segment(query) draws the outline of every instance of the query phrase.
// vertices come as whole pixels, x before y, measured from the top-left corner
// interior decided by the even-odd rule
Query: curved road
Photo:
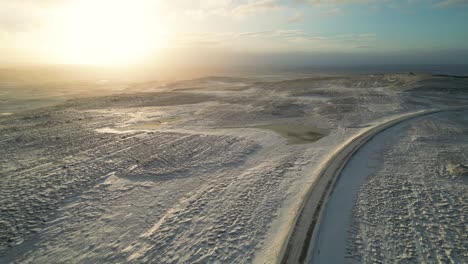
[[[334,153],[334,154],[325,164],[317,179],[310,188],[302,204],[294,225],[289,232],[288,238],[282,248],[278,259],[280,263],[303,263],[306,259],[309,248],[314,241],[318,230],[323,209],[334,186],[347,162],[357,150],[375,136],[386,129],[405,121],[415,118],[440,112],[459,110],[467,107],[455,107],[453,108],[421,111],[401,116],[373,127],[356,136]]]

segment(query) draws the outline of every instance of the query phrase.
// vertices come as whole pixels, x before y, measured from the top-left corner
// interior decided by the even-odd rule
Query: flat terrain
[[[440,112],[441,111],[453,111],[448,110],[435,110],[419,111],[395,117],[377,124],[357,135],[352,137],[331,155],[329,159],[320,167],[317,180],[312,185],[304,200],[297,218],[289,238],[283,249],[283,253],[281,257],[283,263],[302,263],[306,261],[311,254],[309,251],[316,251],[316,256],[321,256],[324,263],[332,260],[336,255],[332,252],[336,251],[336,241],[332,239],[340,228],[346,229],[346,225],[341,222],[346,220],[348,216],[344,211],[345,207],[342,204],[348,205],[347,210],[352,202],[356,186],[359,186],[366,177],[365,168],[357,168],[349,174],[353,176],[340,176],[346,172],[342,170],[351,166],[347,163],[352,159],[365,164],[370,158],[356,158],[356,153],[362,152],[361,148],[378,135],[386,130],[398,125],[403,122],[408,122],[415,118]],[[329,203],[330,193],[336,193]],[[339,188],[335,191],[337,181],[339,181]],[[324,216],[324,206],[328,216]],[[330,254],[324,254],[320,251],[326,251]],[[311,262],[320,262],[317,258]],[[323,243],[324,238],[328,243]],[[326,227],[320,227],[322,223]],[[344,261],[332,261],[338,263]],[[319,233],[322,235],[317,239]],[[454,110],[459,108],[449,108]],[[334,201],[339,199],[339,203]]]
[[[251,263],[270,263],[276,261],[305,195],[316,180],[318,167],[338,148],[364,129],[393,117],[416,111],[466,105],[468,101],[467,80],[419,75],[360,75],[287,77],[211,77],[166,84],[149,83],[103,96],[79,97],[54,105],[22,112],[9,107],[1,111],[14,114],[0,116],[0,249],[0,263],[128,262],[133,263]],[[364,184],[362,194],[356,200],[354,235],[350,236],[349,255],[358,261],[370,254],[358,246],[362,234],[380,234],[358,223],[367,221],[360,212],[370,212],[366,194],[385,187],[365,187],[382,175]],[[389,216],[398,219],[397,215],[368,216],[378,222]],[[454,171],[463,170],[458,161],[452,161]],[[444,151],[444,147],[432,152],[435,157]],[[444,216],[431,211],[433,220]],[[455,197],[459,191],[454,189],[447,197]],[[427,181],[429,187],[441,182]],[[454,247],[465,249],[466,243]]]
[[[468,132],[467,111],[461,112],[434,115],[410,124],[399,141],[387,146],[380,154],[383,162],[371,175],[368,181],[362,186],[353,209],[352,222],[348,237],[349,241],[347,258],[359,261],[371,261],[378,260],[391,262],[402,261],[409,263],[429,263],[433,262],[450,263],[468,263],[468,247],[466,231],[466,220],[468,216],[468,199],[467,192],[468,182],[466,165],[468,154]]]
[[[310,248],[310,263],[345,263],[378,262],[429,263],[435,262],[452,263],[465,263],[468,259],[465,253],[466,245],[464,234],[467,198],[466,194],[467,182],[465,165],[468,148],[466,110],[453,110],[440,113],[431,114],[407,121],[390,128],[373,138],[354,155],[345,167],[327,204],[315,246]]]

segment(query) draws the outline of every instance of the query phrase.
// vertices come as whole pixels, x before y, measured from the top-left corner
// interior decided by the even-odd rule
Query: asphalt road
[[[440,112],[457,110],[462,108],[458,107],[454,108],[431,110],[421,111],[404,115],[377,125],[361,133],[350,140],[333,154],[330,158],[324,165],[317,179],[311,187],[306,195],[296,219],[295,224],[291,229],[287,240],[284,244],[279,256],[278,263],[304,263],[307,258],[308,250],[313,244],[318,230],[323,209],[338,179],[341,172],[351,157],[357,151],[372,138],[383,131],[402,122],[410,120],[415,118]]]

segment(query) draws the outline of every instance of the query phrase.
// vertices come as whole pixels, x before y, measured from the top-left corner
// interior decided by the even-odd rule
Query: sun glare
[[[142,4],[142,1],[119,0],[80,0],[67,5],[61,13],[60,19],[56,23],[60,24],[58,38],[55,43],[57,47],[54,52],[61,63],[76,64],[115,65],[141,63],[161,47],[164,41],[162,28],[154,14],[150,15],[149,7]]]

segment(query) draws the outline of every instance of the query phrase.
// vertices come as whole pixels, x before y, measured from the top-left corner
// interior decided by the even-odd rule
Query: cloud
[[[290,23],[296,23],[304,20],[304,13],[302,11],[298,11],[296,12],[289,18],[288,18],[287,22]]]
[[[9,33],[25,32],[33,29],[41,24],[40,14],[44,11],[37,6],[33,5],[28,2],[18,2],[12,1],[10,2],[4,2],[0,3],[0,31],[3,31]]]
[[[241,18],[251,16],[257,14],[281,10],[287,7],[280,4],[279,0],[244,0],[240,1],[226,0],[174,0],[172,1],[161,1],[163,9],[168,10],[168,13],[174,17],[179,18],[181,13],[188,16],[188,17],[196,19],[205,19],[214,16],[229,18]],[[159,1],[157,0],[146,0],[149,1]]]
[[[231,44],[236,41],[247,40],[254,38],[260,40],[282,41],[281,40],[293,42],[311,42],[318,43],[316,42],[339,43],[355,43],[355,45],[368,45],[369,42],[374,42],[377,38],[377,34],[369,32],[368,33],[350,34],[344,34],[333,36],[323,36],[310,34],[300,29],[278,29],[274,30],[256,31],[238,33],[230,32],[223,33],[217,32],[187,33],[178,35],[175,42],[179,44],[188,46],[192,44],[201,45],[199,44],[214,45]]]
[[[299,0],[302,2],[308,2],[314,4],[345,4],[358,3],[362,3],[377,2],[377,0]]]
[[[206,46],[210,46],[219,45],[230,42],[233,39],[237,37],[237,34],[230,32],[200,32],[196,33],[192,32],[188,32],[186,33],[180,33],[173,36],[172,42],[175,46],[180,47]]]
[[[280,29],[276,30],[238,33],[236,39],[255,38],[259,40],[263,40],[272,43],[285,43],[286,41],[288,47],[295,47],[292,49],[307,50],[339,50],[343,49],[347,50],[358,49],[368,49],[377,47],[374,44],[377,39],[377,34],[371,32],[342,34],[334,36],[325,36],[310,34],[300,29]]]
[[[195,33],[191,32],[181,33],[173,36],[172,43],[178,47],[191,47],[196,46],[198,47],[203,46],[207,47],[218,46],[230,46],[242,43],[249,43],[254,39],[258,41],[267,41],[271,43],[275,43],[282,40],[290,41],[291,39],[298,38],[303,38],[314,39],[312,38],[324,39],[320,37],[316,37],[308,36],[303,30],[297,29],[279,29],[275,30],[255,31],[238,33],[230,32],[203,32]]]
[[[374,38],[378,35],[375,33],[361,33],[363,34],[359,34],[358,37],[363,38]]]
[[[247,32],[241,33],[236,36],[240,37],[254,37],[267,36],[271,36],[276,31],[272,30],[269,30],[265,31],[261,31],[251,32]]]
[[[338,8],[332,8],[334,9],[326,10],[319,13],[323,16],[337,16],[343,14],[342,9]]]
[[[300,2],[305,2],[317,5],[329,5],[352,4],[366,4],[370,3],[377,4],[385,4],[390,7],[395,6],[395,5],[400,7],[402,6],[415,5],[413,4],[420,5],[430,5],[428,6],[434,5],[440,7],[446,7],[450,6],[468,4],[468,0],[433,0],[429,1],[411,0],[398,0],[394,1],[386,0],[297,0]]]
[[[455,5],[459,5],[468,4],[468,0],[445,0],[436,4],[436,6],[441,7],[447,7]]]
[[[334,37],[339,38],[353,38],[354,36],[354,34],[339,34],[341,35],[337,35]]]
[[[293,37],[302,36],[306,35],[303,30],[297,29],[289,29],[287,30],[279,30],[275,31],[275,35],[273,36],[284,37]]]
[[[377,38],[377,34],[375,33],[362,33],[358,34],[345,34],[337,35],[333,38],[346,42],[368,42],[375,41]]]
[[[22,5],[26,5],[40,7],[46,7],[64,3],[65,2],[70,2],[70,0],[6,0],[3,4]]]
[[[321,36],[317,36],[305,35],[304,36],[290,37],[286,38],[287,41],[295,43],[313,43],[326,42],[330,40],[330,38]]]
[[[245,16],[252,15],[258,13],[263,13],[263,12],[279,10],[283,8],[283,6],[279,4],[279,2],[275,0],[252,0],[244,4],[239,5],[233,9],[232,13],[236,16]]]
[[[303,30],[297,29],[280,29],[276,30],[261,31],[253,32],[247,32],[241,33],[236,36],[241,37],[257,37],[272,38],[270,37],[285,38],[302,36],[306,35]]]
[[[368,45],[357,45],[359,46],[355,46],[354,49],[365,49],[374,48],[374,46]]]

